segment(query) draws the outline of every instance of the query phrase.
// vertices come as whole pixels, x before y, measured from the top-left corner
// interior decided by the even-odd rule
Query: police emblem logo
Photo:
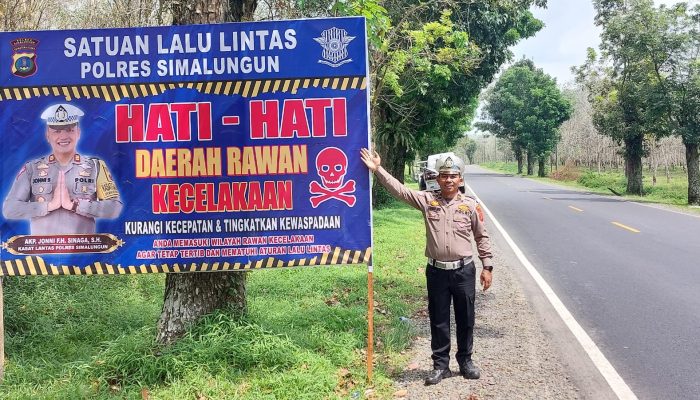
[[[478,203],[476,206],[476,210],[480,221],[483,222],[484,220],[484,214],[482,209]]]
[[[41,193],[45,192],[44,191],[44,187],[42,186],[38,188],[38,192]]]
[[[322,54],[323,60],[318,60],[318,62],[332,67],[338,67],[346,63],[352,62],[352,59],[348,58],[347,45],[356,37],[352,36],[349,36],[346,30],[333,27],[333,28],[322,31],[320,37],[314,38],[321,46],[323,49]]]
[[[61,105],[56,110],[54,116],[56,122],[64,122],[67,120],[68,114],[67,110]]]
[[[430,204],[432,206],[438,206],[439,204],[439,202],[435,200],[432,200]]]
[[[449,168],[453,167],[454,163],[451,157],[448,157],[445,161],[443,165],[443,167]]]
[[[458,206],[458,210],[463,213],[469,213],[470,209],[468,205],[464,204],[462,204]]]
[[[48,172],[45,170],[43,170],[39,172],[39,176],[44,177],[48,175]]]
[[[10,42],[13,50],[11,68],[12,74],[19,77],[24,78],[34,75],[37,70],[36,51],[39,41],[31,38],[18,38]]]

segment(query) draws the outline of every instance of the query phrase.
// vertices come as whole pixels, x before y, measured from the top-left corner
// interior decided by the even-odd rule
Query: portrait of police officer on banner
[[[3,214],[6,219],[29,219],[32,235],[71,234],[85,234],[96,233],[96,218],[115,218],[119,216],[123,206],[116,184],[104,161],[98,158],[78,154],[76,148],[81,135],[80,120],[84,114],[82,110],[70,104],[64,103],[49,106],[41,115],[46,124],[45,137],[52,150],[51,154],[28,162],[21,168],[3,204]]]

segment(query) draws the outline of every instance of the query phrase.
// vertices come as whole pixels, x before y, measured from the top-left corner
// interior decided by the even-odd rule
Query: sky
[[[511,50],[515,53],[514,60],[518,60],[525,56],[533,60],[536,65],[555,78],[560,85],[574,80],[570,71],[570,67],[581,65],[585,60],[587,47],[598,48],[600,29],[593,24],[594,12],[591,0],[549,0],[547,9],[533,8],[534,15],[545,23],[545,27],[533,37],[521,42]],[[664,4],[668,5],[675,4],[678,0],[655,0],[656,5]],[[700,0],[690,0],[689,3],[698,3]]]

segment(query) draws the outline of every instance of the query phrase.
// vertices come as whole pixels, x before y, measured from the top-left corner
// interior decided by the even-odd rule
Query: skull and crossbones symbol
[[[350,194],[355,192],[355,180],[349,180],[343,184],[347,170],[347,166],[348,162],[347,157],[343,151],[335,147],[328,147],[319,152],[316,159],[316,167],[318,175],[321,179],[321,183],[314,181],[310,182],[309,187],[310,194],[317,195],[310,198],[311,205],[315,208],[320,204],[332,198],[342,201],[352,208],[356,201],[355,195]]]

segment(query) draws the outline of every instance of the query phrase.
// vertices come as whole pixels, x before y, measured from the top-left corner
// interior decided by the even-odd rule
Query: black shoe
[[[459,368],[460,370],[460,374],[466,379],[480,379],[480,370],[475,366],[471,360],[461,363]]]
[[[448,367],[447,369],[434,369],[428,376],[425,380],[425,385],[434,385],[440,382],[444,378],[448,378],[452,376],[451,372]]]

